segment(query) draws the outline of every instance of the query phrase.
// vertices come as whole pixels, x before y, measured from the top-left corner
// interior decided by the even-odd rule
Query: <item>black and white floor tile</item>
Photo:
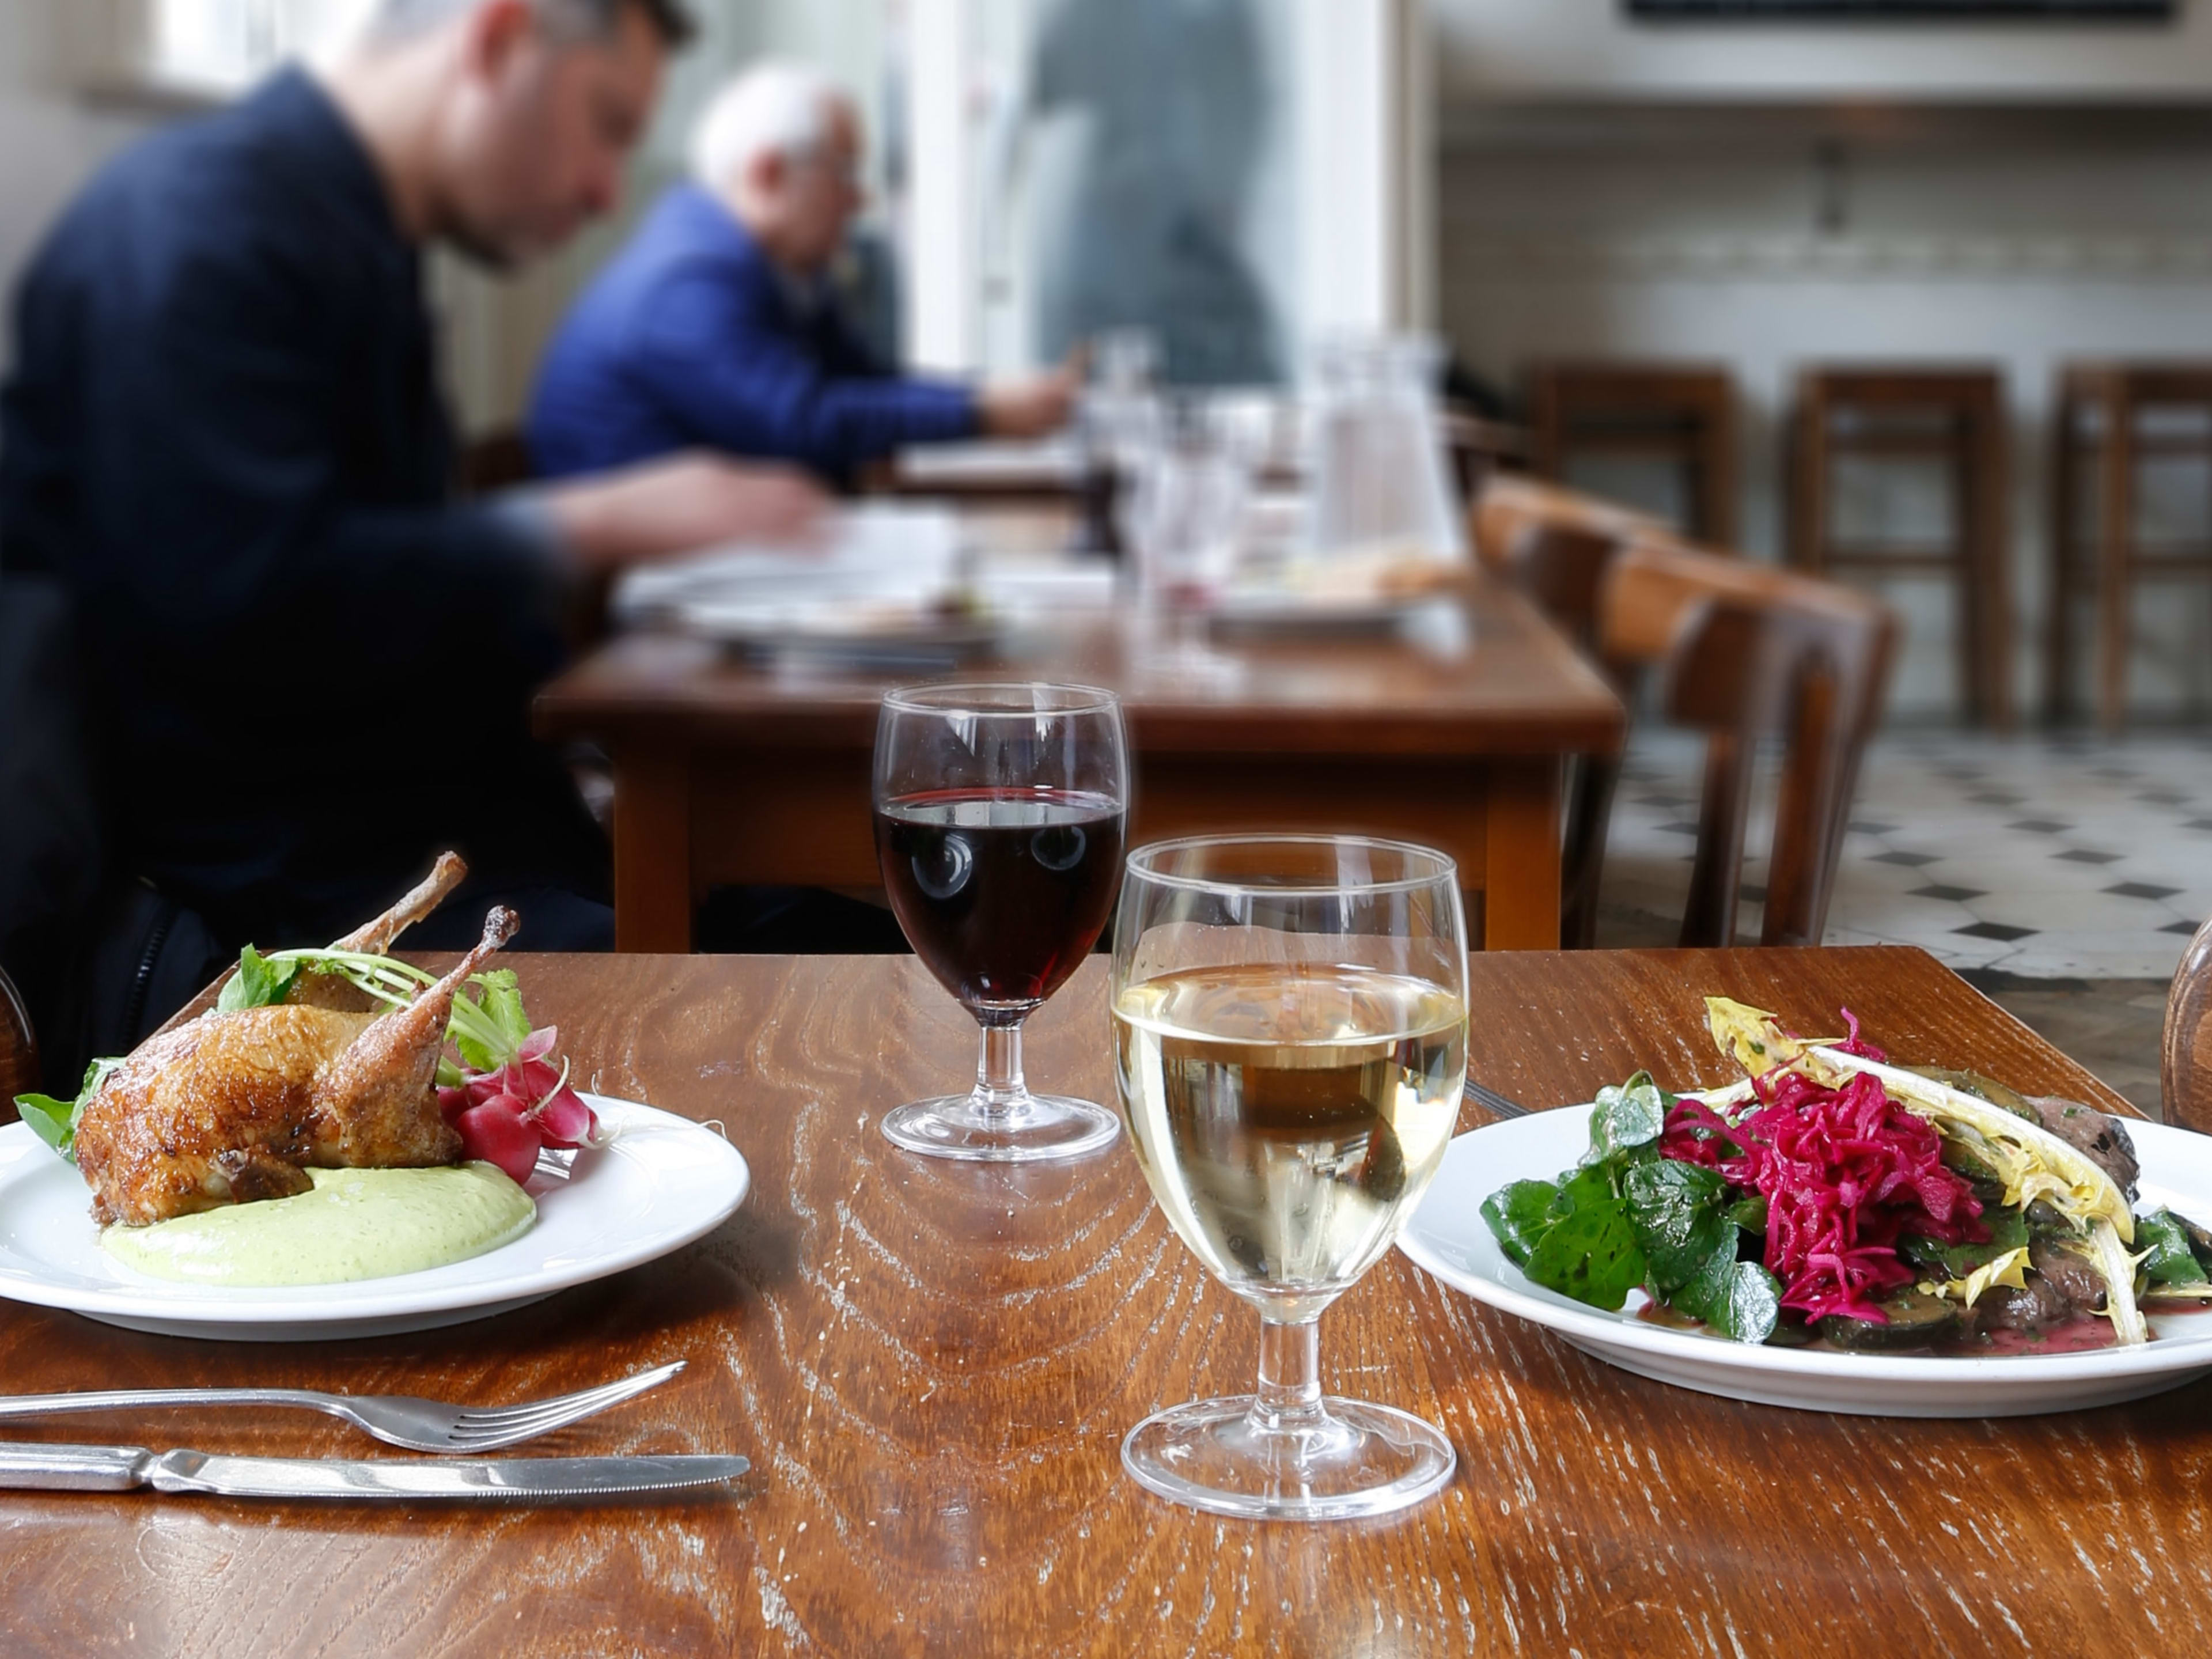
[[[1991,969],[2029,978],[2161,979],[2171,975],[2190,937],[2212,911],[2212,732],[2154,732],[2114,741],[2076,736],[1998,738],[1967,732],[1909,730],[1880,738],[1865,759],[1828,918],[1826,943],[1912,943],[1960,969]],[[1694,836],[1701,750],[1692,738],[1665,732],[1632,740],[1611,827],[1599,942],[1649,943],[1679,922]],[[1756,937],[1772,779],[1753,824],[1740,933]]]

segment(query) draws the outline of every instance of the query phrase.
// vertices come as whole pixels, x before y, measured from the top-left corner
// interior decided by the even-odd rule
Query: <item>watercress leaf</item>
[[[1724,1212],[1726,1184],[1717,1170],[1660,1158],[1629,1168],[1623,1182],[1625,1203],[1649,1267],[1649,1283],[1663,1297],[1691,1281],[1717,1253],[1734,1260],[1738,1230]]]
[[[34,1093],[16,1096],[14,1103],[22,1120],[45,1144],[65,1158],[72,1155],[75,1103],[64,1101],[46,1095]]]
[[[1768,1200],[1761,1194],[1751,1192],[1729,1206],[1727,1212],[1738,1227],[1747,1231],[1763,1235],[1766,1230],[1769,1211]]]
[[[489,970],[472,975],[470,983],[479,990],[476,1001],[501,1040],[498,1049],[456,1028],[453,1036],[464,1063],[475,1072],[495,1071],[514,1060],[532,1028],[523,1006],[515,971],[503,969]]]
[[[2136,1217],[2136,1249],[2143,1254],[2138,1270],[2154,1285],[2197,1285],[2207,1283],[2207,1274],[2191,1250],[2189,1237],[2182,1224],[2166,1209]]]
[[[75,1163],[74,1134],[87,1105],[106,1076],[122,1062],[113,1059],[95,1059],[88,1067],[77,1097],[67,1103],[40,1093],[15,1097],[15,1103],[22,1118],[41,1140],[70,1162]]]
[[[1554,1182],[1525,1180],[1514,1182],[1486,1198],[1480,1211],[1505,1255],[1518,1267],[1526,1267],[1535,1243],[1556,1220],[1552,1210],[1559,1195],[1559,1188]]]
[[[1601,1089],[1590,1119],[1591,1159],[1602,1159],[1621,1151],[1656,1142],[1664,1128],[1666,1106],[1661,1093],[1648,1073],[1639,1072],[1621,1085]]]
[[[1702,1267],[1694,1279],[1670,1298],[1670,1306],[1702,1321],[1732,1340],[1762,1344],[1773,1333],[1779,1314],[1779,1284],[1771,1273],[1758,1262],[1735,1260],[1732,1251],[1714,1255]]]
[[[275,963],[264,958],[250,944],[241,951],[238,970],[226,983],[218,999],[218,1012],[234,1012],[281,1004],[287,997],[301,968],[297,962]]]
[[[526,1013],[523,1010],[517,976],[512,969],[491,969],[473,975],[460,994],[472,1001],[482,1015],[481,1020],[453,1021],[448,1034],[465,1068],[478,1073],[496,1072],[514,1060],[531,1028]]]
[[[1917,1235],[1907,1235],[1899,1240],[1898,1251],[1905,1262],[1926,1273],[1938,1273],[1944,1278],[1963,1279],[1984,1266],[2030,1243],[2029,1228],[2021,1211],[1992,1205],[1985,1206],[1981,1219],[1990,1236],[1986,1242],[1950,1244]]]
[[[1739,1261],[1733,1264],[1725,1278],[1723,1292],[1716,1301],[1713,1317],[1708,1322],[1734,1340],[1752,1344],[1764,1343],[1773,1333],[1778,1319],[1780,1285],[1774,1274],[1759,1262]]]
[[[1524,1270],[1532,1281],[1594,1306],[1616,1311],[1646,1277],[1646,1263],[1624,1200],[1616,1193],[1611,1172],[1601,1165],[1577,1170],[1563,1186],[1553,1207],[1557,1218],[1536,1242]]]

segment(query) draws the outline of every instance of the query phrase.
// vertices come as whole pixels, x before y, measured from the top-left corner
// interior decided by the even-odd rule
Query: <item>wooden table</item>
[[[287,1383],[506,1401],[681,1357],[690,1370],[633,1407],[569,1431],[546,1451],[742,1451],[757,1468],[734,1494],[658,1507],[398,1511],[84,1494],[0,1493],[0,1652],[172,1655],[1062,1654],[2193,1653],[2212,1624],[2212,1586],[2203,1567],[2212,1456],[2212,1385],[2080,1414],[1982,1423],[1836,1418],[1738,1403],[1640,1381],[1439,1285],[1393,1252],[1323,1320],[1324,1383],[1420,1412],[1446,1429],[1462,1459],[1446,1492],[1393,1521],[1322,1526],[1227,1522],[1158,1502],[1120,1473],[1120,1437],[1157,1405],[1249,1387],[1258,1321],[1209,1279],[1157,1216],[1125,1145],[1081,1165],[1015,1172],[928,1163],[893,1152],[875,1130],[888,1105],[966,1075],[974,1042],[967,1018],[908,962],[636,957],[516,959],[534,1013],[559,1024],[579,1075],[729,1130],[757,1183],[732,1223],[678,1255],[493,1321],[414,1336],[319,1346],[223,1345],[155,1338],[0,1304],[0,1373],[11,1390],[162,1383]],[[1847,1002],[1900,1060],[1954,1063],[2118,1109],[2116,1097],[1920,952],[1878,949],[1482,956],[1474,961],[1473,1064],[1492,1086],[1534,1103],[1579,1100],[1642,1064],[1678,1085],[1727,1074],[1698,1033],[1699,994],[1725,992],[1814,1025]],[[294,1455],[366,1455],[368,1443],[323,1419],[198,1416],[24,1425],[21,1438],[116,1439]],[[1091,963],[1032,1024],[1030,1075],[1060,1088],[1109,1087],[1102,963]]]
[[[1003,657],[962,677],[1072,679],[1109,686],[1125,697],[1134,756],[1133,838],[1234,830],[1363,830],[1409,838],[1449,851],[1481,906],[1479,939],[1492,949],[1558,944],[1562,760],[1570,754],[1617,751],[1625,714],[1608,686],[1525,601],[1488,578],[1470,585],[1445,635],[1428,644],[1393,635],[1249,638],[1222,644],[1245,670],[1235,686],[1211,690],[1152,670],[1119,616],[1074,616],[1016,635]],[[597,741],[613,759],[617,939],[623,951],[687,951],[694,904],[714,884],[749,883],[872,887],[878,879],[870,818],[870,766],[879,695],[896,677],[848,672],[798,678],[734,660],[713,644],[660,634],[617,638],[546,689],[537,702],[538,730],[549,738]]]

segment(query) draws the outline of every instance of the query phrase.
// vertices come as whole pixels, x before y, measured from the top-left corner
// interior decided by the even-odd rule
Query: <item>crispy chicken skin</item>
[[[437,1109],[434,1076],[453,998],[469,975],[514,933],[518,921],[502,908],[490,912],[481,942],[453,971],[403,1009],[380,1015],[295,1004],[206,1014],[151,1037],[106,1077],[84,1110],[75,1139],[79,1165],[94,1194],[94,1219],[138,1225],[234,1203],[295,1194],[308,1188],[307,1167],[421,1167],[456,1162],[461,1142]]]

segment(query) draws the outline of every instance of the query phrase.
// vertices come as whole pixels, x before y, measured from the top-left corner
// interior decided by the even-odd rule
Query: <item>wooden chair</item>
[[[1737,441],[1735,383],[1724,364],[1589,362],[1536,363],[1525,374],[1532,470],[1543,477],[1563,482],[1577,455],[1602,453],[1640,455],[1671,461],[1681,471],[1688,504],[1681,531],[1702,544],[1728,547],[1736,544]]]
[[[40,1079],[40,1061],[33,1030],[19,994],[4,970],[0,970],[0,1124],[16,1121],[18,1115],[13,1103],[16,1095],[38,1090]]]
[[[2117,731],[2124,723],[2134,589],[2139,581],[2212,575],[2212,541],[2148,543],[2142,538],[2137,507],[2139,470],[2145,459],[2180,456],[2212,463],[2212,362],[2075,362],[2061,370],[2052,425],[2051,483],[2052,595],[2046,619],[2046,712],[2055,720],[2069,714],[2073,687],[2073,626],[2077,599],[2094,594],[2097,622],[2095,658],[2098,717],[2104,730]],[[2085,471],[2096,482],[2094,529],[2086,549],[2076,521]],[[2146,417],[2179,413],[2196,419],[2196,430],[2151,430]]]
[[[1667,542],[1644,540],[1626,548],[1611,563],[1600,604],[1600,650],[1620,674],[1654,665],[1661,674],[1664,716],[1709,733],[1697,848],[1680,942],[1684,946],[1733,945],[1751,786],[1761,745],[1778,738],[1785,750],[1760,944],[1818,944],[1824,928],[1842,837],[1862,757],[1879,719],[1898,629],[1894,613],[1879,601],[1850,589]],[[1597,845],[1601,867],[1602,828],[1583,830]]]
[[[2161,1089],[2164,1121],[2203,1133],[2212,1133],[2212,921],[2209,921],[2197,932],[2172,981],[2164,1018],[2161,1061]]]
[[[1638,538],[1663,535],[1663,526],[1625,507],[1530,477],[1499,476],[1488,482],[1474,507],[1470,539],[1484,564],[1533,599],[1552,620],[1595,658],[1598,655],[1597,622],[1602,582],[1614,558]],[[1574,757],[1569,780],[1562,860],[1561,943],[1567,949],[1594,947],[1604,836],[1621,769],[1618,754]]]
[[[1790,562],[1811,575],[1930,574],[1949,575],[1955,586],[1957,653],[1963,703],[1975,718],[2002,730],[2012,720],[2008,535],[2006,526],[2008,431],[2002,376],[1995,368],[1813,366],[1801,370],[1791,419],[1788,480]],[[1893,461],[1917,459],[1938,462],[1945,471],[1950,502],[1949,529],[1943,538],[1923,544],[1844,539],[1834,522],[1832,483],[1837,459],[1845,454]]]

